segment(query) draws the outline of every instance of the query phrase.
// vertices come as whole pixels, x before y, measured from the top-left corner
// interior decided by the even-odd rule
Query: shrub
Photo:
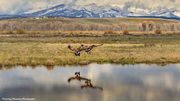
[[[129,35],[129,31],[128,30],[124,30],[123,33],[123,35]]]
[[[162,32],[159,28],[158,30],[155,30],[155,34],[162,34]]]
[[[104,31],[104,36],[112,36],[117,34],[119,34],[113,31],[106,31],[105,33]]]
[[[104,32],[105,35],[110,34],[114,34],[116,33],[111,30],[109,31]]]
[[[143,22],[142,25],[143,31],[146,31],[146,23]]]
[[[174,31],[175,29],[175,27],[173,23],[170,27],[171,31]]]
[[[149,24],[148,27],[149,27],[149,31],[153,31],[153,24]]]
[[[15,33],[19,34],[23,34],[27,33],[23,30],[19,30],[21,29],[15,31],[17,32]]]
[[[13,34],[13,31],[8,31],[7,34]]]

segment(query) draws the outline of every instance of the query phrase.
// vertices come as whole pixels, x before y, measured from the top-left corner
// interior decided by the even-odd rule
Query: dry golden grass
[[[29,37],[27,36],[32,37],[51,37],[55,36],[56,38],[56,36],[69,37],[75,37],[80,36],[84,37],[85,36],[89,37],[98,36],[113,36],[130,35],[156,35],[154,34],[167,35],[171,34],[174,35],[172,34],[180,35],[180,31],[164,31],[160,30],[150,31],[127,31],[129,30],[117,31],[108,30],[106,31],[27,31],[21,30],[18,30],[14,31],[0,31],[0,36],[22,36]]]

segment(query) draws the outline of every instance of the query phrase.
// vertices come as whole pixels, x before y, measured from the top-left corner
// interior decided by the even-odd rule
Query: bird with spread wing
[[[70,45],[68,45],[68,49],[72,51],[74,51],[72,52],[76,55],[74,56],[80,56],[81,52],[81,51],[85,51],[86,53],[90,54],[91,51],[96,47],[102,46],[104,44],[96,45],[89,45],[91,46],[83,45],[83,43],[80,47],[76,48],[74,48]]]
[[[89,79],[85,78],[80,76],[80,72],[75,72],[75,77],[71,77],[68,79],[68,83],[72,82],[70,81],[72,80],[76,80],[81,81],[82,80],[89,81]]]

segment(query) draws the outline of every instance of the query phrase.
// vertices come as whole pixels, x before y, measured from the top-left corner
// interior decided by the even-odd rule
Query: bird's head
[[[68,44],[68,48],[71,48],[70,44],[69,46]]]

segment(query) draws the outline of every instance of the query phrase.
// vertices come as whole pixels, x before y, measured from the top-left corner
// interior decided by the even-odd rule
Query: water
[[[180,64],[168,65],[164,66],[150,65],[142,65],[144,64],[136,65],[115,65],[107,64],[103,65],[91,64],[92,65],[85,66],[59,67],[49,68],[41,66],[35,68],[33,67],[22,67],[20,66],[9,69],[0,69],[0,101],[3,98],[34,98],[35,101],[180,101]],[[88,88],[81,89],[81,85],[85,85],[84,81],[73,80],[69,83],[67,82],[68,78],[74,76],[74,73],[78,71],[81,73],[81,76],[86,78],[91,79],[91,83],[95,86],[103,87],[103,90],[98,89]]]

